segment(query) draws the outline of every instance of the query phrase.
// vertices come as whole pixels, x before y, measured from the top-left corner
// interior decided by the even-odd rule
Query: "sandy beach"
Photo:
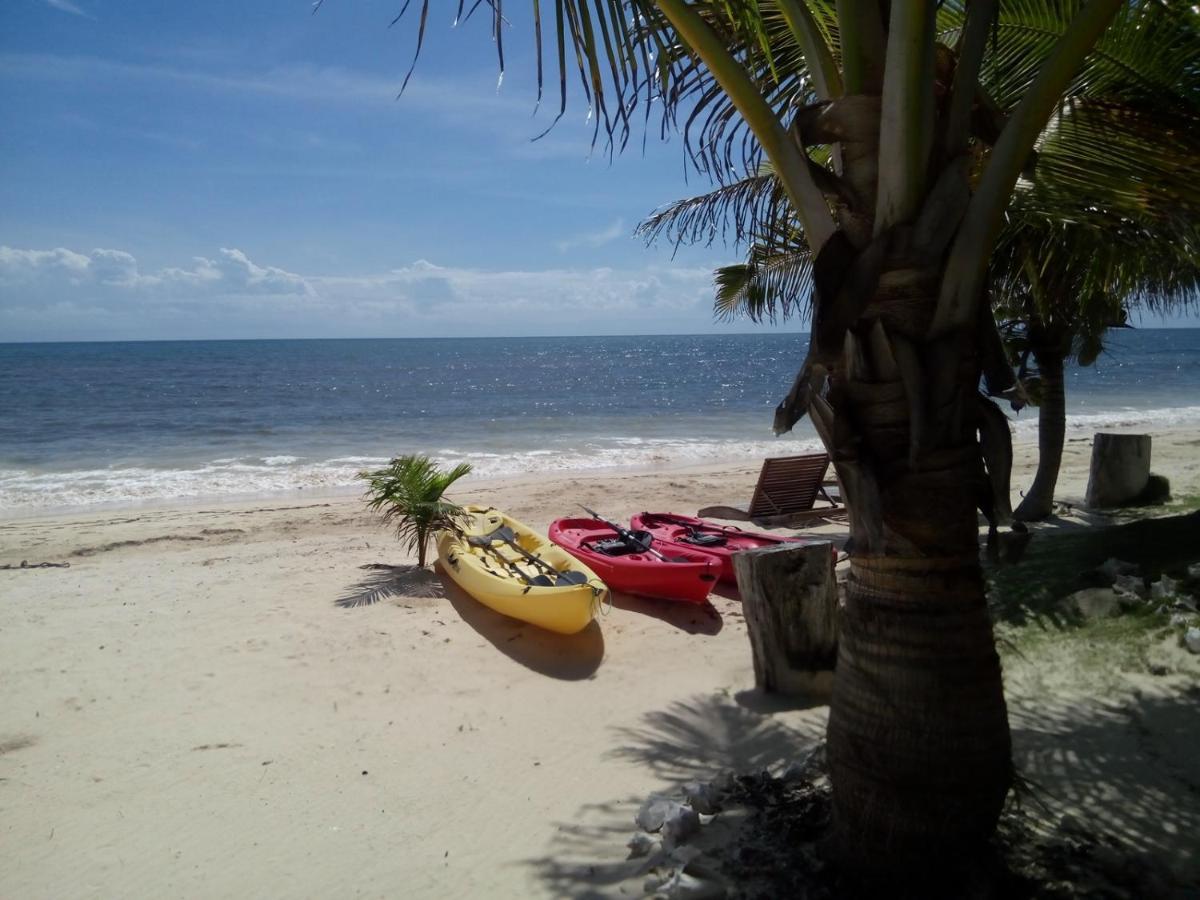
[[[754,693],[749,643],[738,601],[714,593],[710,608],[616,597],[613,607],[579,635],[565,639],[495,614],[444,579],[399,579],[391,568],[412,563],[356,497],[313,497],[73,513],[0,520],[0,564],[69,562],[71,567],[0,571],[0,894],[11,898],[296,896],[545,897],[614,893],[641,883],[623,857],[637,807],[647,795],[728,768],[744,771],[785,765],[821,739],[827,707],[776,708]],[[1051,643],[1043,657],[1006,658],[1017,762],[1054,810],[1096,822],[1192,878],[1200,874],[1192,840],[1200,825],[1195,751],[1196,671],[1169,647],[1171,673],[1155,679],[1076,667]],[[760,460],[699,469],[459,482],[453,499],[494,505],[539,528],[583,503],[620,518],[649,507],[691,513],[700,505],[748,501]],[[1154,433],[1154,471],[1169,476],[1176,498],[1200,494],[1200,435],[1191,430]],[[1071,434],[1058,495],[1082,497],[1091,441]],[[1035,454],[1019,445],[1013,488],[1029,484]]]

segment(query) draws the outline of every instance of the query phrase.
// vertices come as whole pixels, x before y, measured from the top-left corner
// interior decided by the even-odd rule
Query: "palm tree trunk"
[[[830,446],[845,492],[851,520],[850,575],[841,621],[837,672],[828,728],[828,755],[833,788],[835,847],[854,873],[917,883],[932,873],[954,879],[956,863],[971,864],[993,831],[1011,783],[1011,745],[999,663],[980,570],[977,503],[986,484],[977,434],[979,364],[966,339],[924,343],[899,336],[921,334],[923,329],[892,320],[886,330],[876,324],[870,340],[849,341],[826,402],[814,400],[814,421]],[[894,295],[868,306],[868,313],[896,308]]]
[[[852,558],[846,603],[841,619],[837,672],[828,728],[828,755],[834,792],[836,843],[843,857],[860,866],[865,862],[885,877],[924,878],[932,871],[952,879],[961,872],[949,872],[951,860],[970,864],[993,831],[1011,782],[1011,748],[999,663],[974,547],[959,554],[926,557],[888,555]],[[945,511],[936,503],[914,503],[904,516],[939,515]],[[908,494],[910,502],[926,492],[923,488]]]
[[[1065,436],[1065,394],[1064,361],[1062,354],[1051,351],[1035,351],[1034,355],[1038,368],[1041,384],[1041,399],[1039,407],[1038,432],[1039,454],[1037,470],[1032,486],[1014,512],[1014,518],[1024,521],[1036,521],[1049,516],[1052,511],[1053,496],[1060,469]]]

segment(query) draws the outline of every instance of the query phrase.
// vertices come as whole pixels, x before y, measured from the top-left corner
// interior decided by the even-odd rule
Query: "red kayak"
[[[732,583],[736,582],[732,559],[732,553],[787,543],[812,543],[811,539],[779,536],[744,531],[736,527],[717,524],[703,519],[669,513],[654,513],[644,512],[631,517],[631,529],[649,532],[665,555],[677,551],[673,548],[701,550],[720,559],[719,580]]]
[[[701,603],[705,600],[720,574],[721,562],[713,556],[696,548],[679,545],[659,547],[649,535],[640,532],[635,537],[651,547],[647,550],[634,541],[622,537],[615,529],[604,522],[588,518],[560,518],[551,523],[548,530],[549,539],[586,564],[612,589],[645,597]],[[654,554],[656,550],[664,556],[665,560]]]

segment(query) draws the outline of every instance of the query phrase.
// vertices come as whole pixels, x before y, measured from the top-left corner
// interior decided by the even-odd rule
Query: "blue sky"
[[[550,123],[558,99],[551,95],[534,117],[533,54],[527,29],[517,22],[505,44],[507,71],[501,90],[486,20],[450,28],[456,3],[435,4],[421,61],[404,97],[395,99],[413,50],[415,23],[387,28],[403,0],[328,0],[315,16],[308,0],[186,3],[131,0],[6,0],[0,7],[0,297],[0,340],[38,340],[696,332],[755,329],[713,323],[711,270],[739,256],[733,248],[647,248],[631,231],[655,207],[708,186],[685,175],[681,140],[636,142],[613,161],[592,149],[586,106],[579,95],[547,138],[530,140]]]
[[[684,179],[682,143],[649,141],[613,161],[592,149],[585,104],[577,103],[544,140],[530,140],[551,122],[552,103],[536,115],[531,47],[525,29],[515,28],[506,46],[508,70],[501,90],[486,20],[451,29],[453,2],[431,18],[423,58],[403,98],[395,99],[413,50],[414,27],[387,28],[399,1],[329,0],[315,16],[308,2],[273,0],[197,4],[100,0],[5,0],[0,15],[0,231],[0,340],[226,337],[409,336],[448,334],[623,333],[723,330],[711,318],[711,269],[737,257],[732,249],[647,249],[631,232],[652,208],[705,186]]]

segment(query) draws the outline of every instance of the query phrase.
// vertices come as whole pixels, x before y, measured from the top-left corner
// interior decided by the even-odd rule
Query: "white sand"
[[[359,566],[410,562],[356,499],[260,501],[0,521],[0,563],[70,560],[71,568],[0,572],[0,897],[326,896],[573,896],[614,887],[636,806],[647,794],[723,768],[751,769],[795,758],[821,736],[826,708],[771,710],[753,694],[750,651],[738,602],[714,595],[713,609],[626,598],[583,633],[567,640],[502,617],[434,580],[368,605],[342,609],[334,601],[363,594],[375,573]],[[583,502],[621,518],[646,507],[691,512],[701,505],[748,500],[759,461],[742,466],[677,472],[568,477],[508,484],[464,483],[455,499],[491,503],[539,528]],[[1177,491],[1196,493],[1200,480],[1196,434],[1156,434],[1154,469],[1170,476]],[[1088,446],[1071,443],[1062,493],[1082,495]],[[1013,697],[1020,733],[1050,734],[1029,725],[1030,704]],[[1019,465],[1013,485],[1026,484],[1028,465]],[[1069,684],[1055,706],[1070,708]]]

